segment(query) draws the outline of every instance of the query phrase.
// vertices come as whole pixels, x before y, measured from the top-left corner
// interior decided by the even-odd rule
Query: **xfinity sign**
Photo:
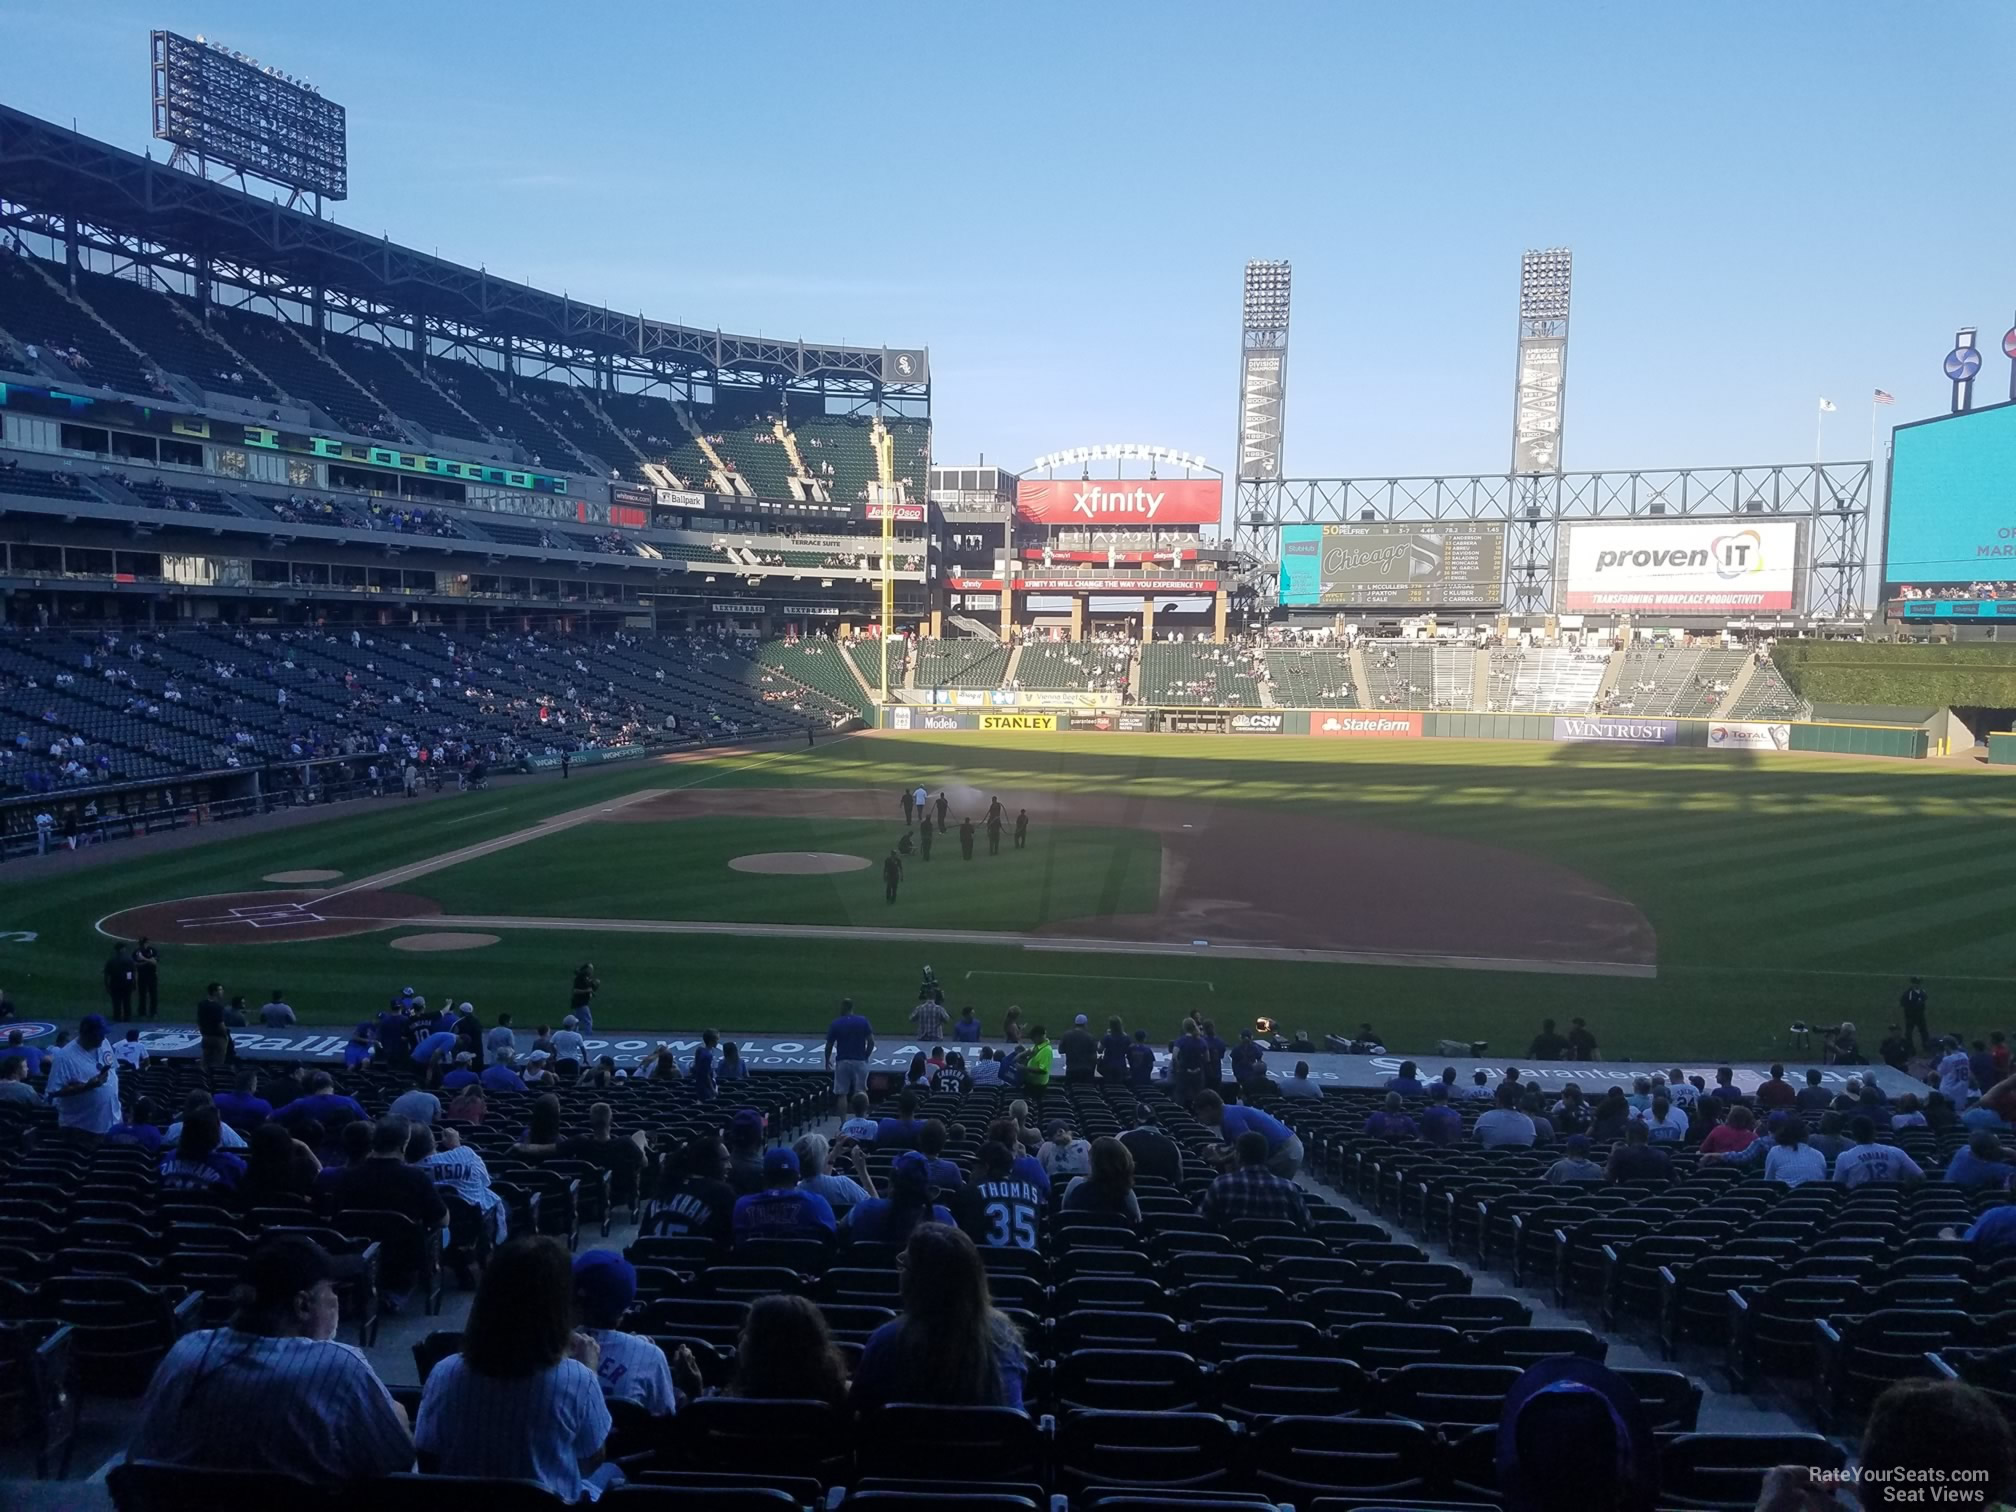
[[[1118,524],[1193,525],[1218,524],[1221,515],[1222,484],[1219,478],[1162,480],[1098,479],[1025,479],[1017,485],[1017,511],[1027,521],[1040,524]]]

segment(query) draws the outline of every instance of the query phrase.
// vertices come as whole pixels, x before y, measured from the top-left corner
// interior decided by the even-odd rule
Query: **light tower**
[[[1285,395],[1285,372],[1290,308],[1291,264],[1286,261],[1254,260],[1245,265],[1238,444],[1237,479],[1241,481],[1273,481],[1281,478]]]
[[[1516,475],[1558,475],[1562,470],[1563,407],[1573,253],[1565,247],[1526,251],[1521,268],[1514,438],[1511,472]]]

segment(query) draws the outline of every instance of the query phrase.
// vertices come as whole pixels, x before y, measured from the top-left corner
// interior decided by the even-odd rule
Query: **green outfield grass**
[[[0,978],[27,1016],[64,1017],[99,1004],[97,918],[143,902],[260,887],[266,871],[328,866],[354,877],[522,828],[542,817],[648,786],[867,786],[891,795],[891,825],[866,825],[879,848],[809,840],[802,820],[777,844],[761,820],[693,821],[576,830],[421,879],[411,887],[460,910],[868,922],[884,917],[876,877],[726,879],[725,857],[754,850],[887,848],[900,785],[969,786],[1006,795],[1049,789],[1116,797],[1115,831],[1047,836],[1028,857],[975,860],[967,877],[905,893],[903,924],[1014,929],[1154,893],[1153,837],[1123,828],[1129,795],[1266,805],[1525,850],[1580,870],[1638,904],[1659,934],[1656,981],[958,947],[930,957],[958,1003],[971,1001],[991,1023],[1010,1001],[1041,1017],[1113,1013],[1164,1034],[1187,1012],[1215,1012],[1223,1028],[1262,1013],[1317,1034],[1370,1020],[1398,1047],[1422,1047],[1447,1034],[1522,1051],[1539,1016],[1587,1015],[1610,1056],[1762,1057],[1780,1049],[1790,1020],[1853,1018],[1874,1042],[1909,972],[1928,977],[1935,1029],[2005,1026],[2016,975],[2015,784],[1921,763],[1497,742],[1027,736],[873,737],[696,765],[633,767],[409,807],[394,799],[333,809],[323,823],[154,855],[134,851],[103,868],[60,874],[26,862],[0,868],[0,930],[36,930],[34,944],[0,943]],[[592,957],[606,985],[597,1015],[608,1025],[805,1031],[845,992],[895,1032],[922,960],[916,947],[845,941],[504,931],[501,945],[468,954],[420,956],[390,950],[398,931],[335,942],[175,949],[164,965],[168,1011],[184,1019],[208,977],[256,999],[279,984],[312,1022],[345,1022],[406,983],[530,1020],[559,1014],[573,963]],[[682,867],[664,851],[683,830],[702,861]],[[1283,857],[1322,889],[1322,859]],[[954,845],[930,866],[962,870]]]
[[[973,861],[962,860],[956,828],[935,839],[932,861],[909,856],[897,909],[885,901],[880,863],[901,831],[900,823],[841,819],[698,818],[574,828],[461,865],[413,884],[452,913],[865,925],[1018,932],[1061,920],[1155,910],[1160,866],[1160,840],[1142,830],[1036,826],[1026,848],[1018,852],[1005,832],[998,857],[989,855],[984,831],[977,836]],[[863,870],[822,875],[747,874],[730,870],[729,861],[749,853],[815,851],[857,856],[872,863]]]

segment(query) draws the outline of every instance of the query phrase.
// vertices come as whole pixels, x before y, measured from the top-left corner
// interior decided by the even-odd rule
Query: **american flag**
[[[1878,388],[1873,391],[1873,402],[1878,404],[1893,405],[1895,401],[1894,396],[1887,391]]]

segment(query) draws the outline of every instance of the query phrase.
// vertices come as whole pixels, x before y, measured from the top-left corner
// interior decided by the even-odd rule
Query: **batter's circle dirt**
[[[501,937],[494,934],[444,931],[404,936],[390,942],[392,949],[413,952],[446,952],[478,949],[500,943]]]
[[[1642,966],[1656,963],[1656,934],[1638,907],[1594,879],[1541,857],[1451,836],[1395,829],[1298,811],[1291,805],[1259,805],[1110,793],[953,789],[973,796],[969,808],[953,802],[949,822],[982,817],[986,800],[998,796],[1010,814],[1026,806],[1037,829],[1053,824],[1148,830],[1161,837],[1162,884],[1156,912],[1051,921],[1033,936],[1256,946],[1269,948]],[[603,822],[636,823],[707,817],[861,818],[888,821],[892,843],[904,830],[899,794],[850,789],[666,789]]]
[[[866,869],[872,864],[867,858],[843,853],[813,852],[779,852],[750,854],[733,858],[728,863],[730,869],[745,873],[779,875],[815,875],[852,872]]]
[[[222,945],[267,944],[357,936],[393,927],[409,920],[430,917],[443,912],[436,901],[416,894],[368,890],[352,891],[333,896],[310,889],[258,891],[187,898],[118,911],[98,923],[102,934],[132,940],[144,935],[162,944]]]

